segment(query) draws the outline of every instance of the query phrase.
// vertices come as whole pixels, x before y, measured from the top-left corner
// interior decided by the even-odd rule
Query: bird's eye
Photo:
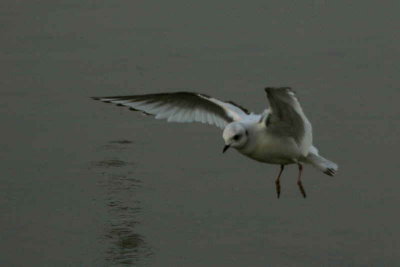
[[[238,140],[241,138],[241,135],[239,134],[236,135],[235,136],[234,134],[233,139],[237,141]]]

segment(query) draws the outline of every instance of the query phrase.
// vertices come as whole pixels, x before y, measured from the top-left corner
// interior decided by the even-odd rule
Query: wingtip
[[[111,103],[111,100],[107,98],[103,97],[89,97],[94,100],[103,102],[104,103]]]
[[[264,89],[267,94],[270,94],[274,92],[272,91],[286,90],[290,91],[294,93],[294,91],[291,87],[287,86],[284,86],[280,87],[265,87],[265,89]]]
[[[267,94],[270,94],[271,92],[271,90],[275,89],[272,87],[267,87],[264,89]]]

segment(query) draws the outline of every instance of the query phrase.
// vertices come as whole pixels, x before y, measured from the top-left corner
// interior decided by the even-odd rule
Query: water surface
[[[311,1],[307,2],[287,1],[204,1],[198,2],[178,1],[6,1],[1,1],[0,32],[0,120],[1,128],[0,157],[1,207],[0,265],[9,266],[77,266],[135,265],[140,266],[396,266],[400,259],[398,203],[400,186],[398,158],[400,69],[399,5],[397,1]],[[223,143],[218,128],[194,124],[167,124],[124,109],[91,101],[90,96],[144,93],[183,90],[196,91],[237,102],[254,111],[261,111],[267,104],[262,88],[266,86],[294,86],[314,129],[315,142],[322,154],[339,163],[340,171],[336,178],[331,178],[308,167],[304,171],[304,183],[309,197],[303,200],[295,184],[296,167],[289,167],[282,178],[282,197],[277,201],[273,179],[279,170],[278,166],[258,164],[232,151],[221,155]]]

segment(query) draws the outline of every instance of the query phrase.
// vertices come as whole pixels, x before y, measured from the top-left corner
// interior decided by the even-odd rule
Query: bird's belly
[[[292,138],[268,138],[258,142],[256,146],[252,148],[241,150],[240,152],[245,155],[255,160],[262,162],[273,164],[287,164],[296,163],[301,156],[301,152],[299,148],[295,142]]]

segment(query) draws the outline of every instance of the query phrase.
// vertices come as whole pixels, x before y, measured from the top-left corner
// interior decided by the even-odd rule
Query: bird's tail
[[[330,176],[334,176],[338,170],[338,165],[330,160],[326,159],[318,154],[318,150],[313,146],[312,146],[305,160],[306,162],[312,165],[326,174]]]

